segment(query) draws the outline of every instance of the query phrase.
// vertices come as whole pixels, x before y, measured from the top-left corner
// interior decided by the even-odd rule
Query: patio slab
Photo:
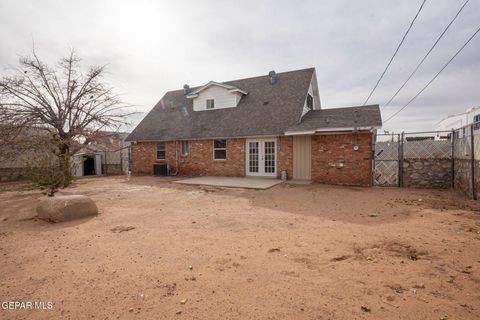
[[[237,188],[262,189],[267,189],[272,187],[278,184],[282,183],[282,180],[273,178],[242,177],[217,177],[209,176],[207,177],[197,177],[174,181],[174,183],[194,185],[202,185],[217,186]]]

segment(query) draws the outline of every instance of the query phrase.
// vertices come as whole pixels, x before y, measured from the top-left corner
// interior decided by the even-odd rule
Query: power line
[[[421,11],[426,1],[427,0],[423,0],[423,1],[419,9],[410,24],[406,32],[402,38],[395,51],[387,65],[377,82],[365,101],[363,105],[366,105],[368,101],[369,100],[383,78],[385,74],[395,57],[411,29],[413,25]]]
[[[386,120],[383,122],[384,124],[390,120],[403,110],[421,94],[441,73],[456,57],[467,45],[478,33],[480,30],[480,26],[467,41],[452,57],[442,68],[418,93],[396,112]]]
[[[426,54],[413,71],[401,86],[390,99],[387,103],[383,106],[382,111],[391,103],[404,87],[418,70],[420,67],[430,54],[453,23],[457,18],[463,9],[467,4],[470,0],[467,0],[460,8],[454,17],[449,23],[446,27]]]

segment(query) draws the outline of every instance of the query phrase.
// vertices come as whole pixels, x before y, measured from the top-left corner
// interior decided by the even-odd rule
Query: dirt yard
[[[0,184],[0,301],[50,301],[55,304],[51,310],[0,310],[0,319],[337,319],[480,319],[480,215],[477,204],[451,191],[432,191],[389,188],[360,188],[317,185],[280,185],[265,191],[206,187],[180,186],[158,178],[146,177],[129,180],[117,177],[81,179],[61,194],[86,194],[96,201],[101,213],[96,217],[67,223],[51,224],[35,218],[35,206],[41,196],[41,192],[26,189],[20,184]]]

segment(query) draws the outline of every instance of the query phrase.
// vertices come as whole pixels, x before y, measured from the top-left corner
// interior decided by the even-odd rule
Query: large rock
[[[56,196],[43,199],[38,205],[36,209],[39,218],[47,221],[56,222],[68,221],[99,214],[96,204],[89,197],[81,195],[68,195],[66,196]]]

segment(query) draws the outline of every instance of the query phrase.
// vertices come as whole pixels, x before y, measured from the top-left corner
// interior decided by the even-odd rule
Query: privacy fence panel
[[[375,139],[374,149],[373,174],[373,184],[377,186],[399,186],[399,154],[400,148],[399,139],[399,135],[377,135]]]
[[[403,148],[402,171],[401,173],[403,186],[408,187],[437,188],[450,188],[452,185],[453,167],[452,158],[452,143],[450,138],[443,139],[438,135],[432,135],[432,133],[424,133],[420,135],[408,134],[403,134]]]

